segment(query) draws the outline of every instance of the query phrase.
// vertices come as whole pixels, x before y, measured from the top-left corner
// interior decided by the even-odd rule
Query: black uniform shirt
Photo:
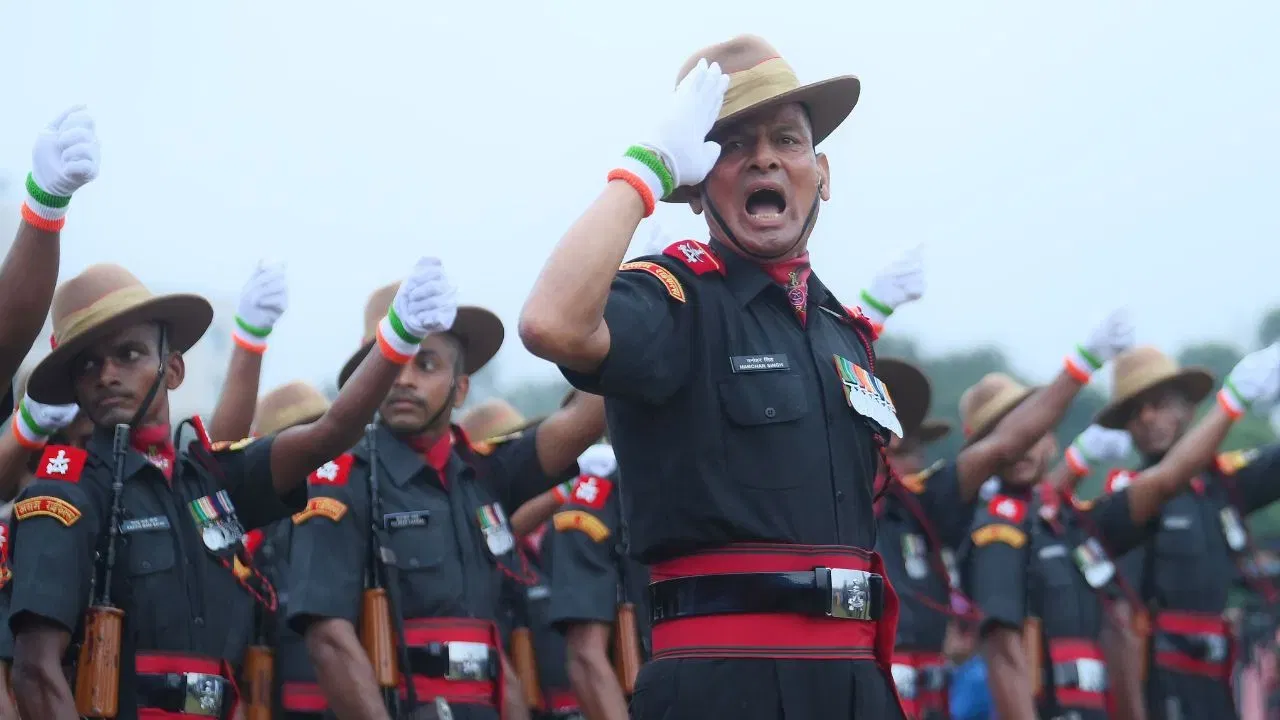
[[[263,541],[255,556],[259,568],[275,587],[277,593],[278,605],[276,612],[259,618],[266,623],[262,630],[269,645],[275,649],[276,685],[291,682],[316,683],[317,679],[302,637],[291,630],[286,622],[290,598],[288,581],[289,571],[289,550],[292,539],[294,524],[287,518],[266,528]]]
[[[9,542],[10,522],[7,518],[0,521],[0,591],[4,590],[12,578],[11,564],[9,560]],[[7,622],[0,623],[0,662],[11,662],[13,655],[13,637]],[[0,617],[8,618],[8,600],[9,596],[7,592],[0,592]]]
[[[455,428],[456,445],[444,469],[445,480],[425,463],[422,455],[381,426],[377,441],[381,518],[377,519],[395,556],[405,618],[464,617],[499,621],[504,571],[520,576],[528,568],[518,559],[503,507],[516,507],[555,484],[541,471],[536,451],[536,428],[494,446],[478,443],[479,455]],[[290,563],[288,622],[300,634],[311,618],[341,618],[357,623],[370,545],[369,450],[364,441],[336,463],[349,463],[349,472],[330,472],[328,477],[312,474],[307,512],[296,515]]]
[[[532,635],[540,687],[547,702],[552,700],[545,696],[554,691],[566,692],[571,688],[567,667],[567,652],[565,638],[553,628],[549,615],[552,594],[551,575],[555,562],[547,542],[549,535],[549,523],[540,530],[543,534],[540,549],[524,548],[533,562],[532,572],[538,582],[527,585],[508,583],[509,587],[521,596],[512,600],[520,605],[514,609],[516,616],[515,625],[528,627]]]
[[[1238,574],[1233,552],[1228,543],[1229,527],[1245,528],[1244,517],[1280,498],[1280,443],[1260,449],[1230,452],[1219,456],[1213,470],[1204,474],[1199,489],[1189,489],[1167,503],[1160,516],[1154,539],[1124,556],[1121,562],[1123,571],[1135,589],[1157,608],[1215,614],[1225,611],[1230,583]],[[1107,485],[1109,489],[1123,488],[1135,474],[1121,470],[1109,476]]]
[[[855,392],[838,373],[836,356],[867,370],[873,361],[850,315],[815,274],[809,277],[807,323],[801,327],[782,288],[756,265],[725,249],[683,240],[659,255],[624,264],[613,283],[604,314],[611,334],[610,352],[596,373],[582,374],[562,369],[567,379],[580,390],[605,396],[611,438],[621,468],[643,481],[625,485],[633,556],[648,563],[734,542],[764,541],[871,548],[877,535],[871,493],[879,459],[872,440],[873,424],[852,409],[846,392]]]
[[[120,534],[112,583],[112,602],[125,611],[121,659],[120,718],[134,717],[135,702],[131,680],[136,652],[163,651],[220,658],[238,667],[250,640],[253,600],[231,571],[205,545],[189,504],[225,490],[243,529],[259,528],[302,508],[302,491],[282,500],[272,486],[270,459],[273,438],[267,437],[215,453],[216,475],[183,454],[177,460],[172,484],[141,454],[130,448],[125,465]],[[112,496],[111,431],[97,430],[86,453],[75,448],[50,446],[37,469],[37,481],[19,494],[12,529],[12,557],[15,573],[11,586],[9,623],[13,628],[24,614],[36,615],[77,633],[90,598],[91,580],[95,574],[94,553],[109,528]]]

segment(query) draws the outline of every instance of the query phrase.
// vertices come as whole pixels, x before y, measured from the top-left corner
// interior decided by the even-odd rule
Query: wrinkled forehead
[[[745,113],[741,116],[734,119],[715,128],[712,133],[713,138],[744,136],[754,136],[766,131],[787,126],[793,126],[804,132],[806,136],[811,136],[811,125],[807,109],[801,103],[787,103],[780,105],[767,107]]]

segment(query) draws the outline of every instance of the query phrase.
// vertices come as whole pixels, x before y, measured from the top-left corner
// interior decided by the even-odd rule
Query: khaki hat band
[[[126,310],[155,297],[143,286],[129,286],[110,292],[81,310],[68,314],[63,321],[61,329],[55,327],[55,340],[60,344],[69,340],[89,329],[99,325]]]
[[[774,57],[759,63],[751,68],[731,74],[730,85],[726,91],[719,117],[726,117],[740,110],[766,101],[799,87],[799,80],[790,66],[780,57]]]

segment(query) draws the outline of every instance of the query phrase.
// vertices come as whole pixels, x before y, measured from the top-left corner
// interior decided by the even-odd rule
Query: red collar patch
[[[725,267],[722,261],[708,245],[692,240],[683,240],[667,247],[662,253],[681,262],[691,269],[697,276],[713,272],[725,275]]]
[[[1027,507],[1024,501],[1006,495],[996,494],[989,500],[988,509],[990,514],[1013,524],[1021,524],[1025,517]]]
[[[88,454],[85,450],[71,446],[51,445],[46,447],[34,474],[38,479],[55,480],[77,483],[80,479]]]

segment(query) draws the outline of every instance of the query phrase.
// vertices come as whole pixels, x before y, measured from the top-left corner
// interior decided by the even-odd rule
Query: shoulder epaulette
[[[1128,470],[1117,469],[1109,472],[1104,483],[1104,493],[1111,493],[1120,491],[1128,487],[1136,474]]]
[[[326,463],[309,475],[307,479],[308,486],[346,486],[355,456],[348,452],[344,454]]]
[[[55,480],[78,483],[81,477],[88,455],[85,450],[73,446],[57,445],[49,445],[45,449],[36,468],[35,477],[44,480]]]
[[[663,251],[664,255],[675,259],[686,266],[698,276],[713,272],[725,276],[726,272],[723,262],[708,245],[692,240],[683,240],[670,245]]]
[[[1237,450],[1219,454],[1216,459],[1216,464],[1220,473],[1226,476],[1232,476],[1252,462],[1258,454],[1257,448],[1246,450]]]
[[[872,342],[878,340],[882,327],[875,323],[863,313],[862,309],[858,306],[842,306],[847,314],[847,321],[852,325],[868,333]]]

